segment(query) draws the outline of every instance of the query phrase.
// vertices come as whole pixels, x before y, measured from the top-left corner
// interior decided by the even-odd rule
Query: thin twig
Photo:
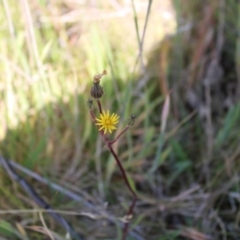
[[[48,228],[46,223],[43,217],[43,215],[41,211],[39,213],[39,217],[41,221],[46,232],[51,239],[51,240],[55,240],[52,233],[49,228]]]
[[[42,177],[38,174],[26,168],[11,160],[8,160],[8,163],[13,167],[23,172],[29,176],[40,182],[45,184],[67,196],[72,199],[78,202],[81,202],[84,206],[96,211],[97,210],[95,206],[92,204],[84,200],[82,197],[75,193],[55,183],[50,182],[49,180]],[[0,163],[2,166],[1,162]]]
[[[13,180],[19,183],[19,184],[27,193],[34,201],[36,203],[41,207],[47,211],[56,221],[70,233],[73,238],[74,239],[81,240],[85,239],[82,236],[77,233],[63,217],[55,212],[54,211],[35,191],[28,183],[28,182],[16,173],[11,166],[8,161],[1,156],[0,157],[0,163],[6,171],[11,178]]]
[[[135,70],[136,67],[139,60],[140,60],[142,72],[145,72],[145,66],[143,62],[143,48],[145,36],[147,28],[147,26],[150,14],[152,2],[152,0],[149,0],[148,3],[147,13],[146,20],[145,20],[143,32],[141,38],[140,37],[138,22],[138,20],[135,6],[134,1],[135,0],[132,0],[132,6],[134,14],[134,20],[136,31],[138,43],[139,49],[139,53],[137,58],[133,69]]]
[[[11,160],[8,160],[8,162],[11,166],[12,167],[19,170],[38,181],[45,184],[63,194],[73,200],[77,202],[81,202],[84,206],[98,213],[101,212],[102,217],[103,216],[111,222],[115,223],[116,221],[115,217],[109,214],[101,209],[98,208],[89,202],[86,201],[80,196],[74,192],[71,191],[55,183],[50,182],[49,180],[42,177],[38,174],[29,170],[15,162]],[[3,165],[0,158],[0,165],[4,166]]]
[[[150,14],[151,6],[152,4],[152,0],[149,0],[148,2],[147,15],[145,20],[144,27],[140,43],[139,56],[139,58],[143,59],[143,55],[142,57],[143,52],[143,48],[145,37],[146,32],[147,28],[147,26]],[[142,64],[143,70],[146,70],[144,69],[145,67],[143,63],[143,60],[141,60]]]

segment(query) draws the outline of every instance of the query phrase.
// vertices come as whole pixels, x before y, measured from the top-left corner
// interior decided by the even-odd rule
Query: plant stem
[[[128,185],[127,186],[133,197],[132,203],[131,204],[128,210],[126,218],[127,218],[127,223],[126,221],[123,229],[123,233],[122,240],[125,240],[127,236],[129,227],[129,221],[132,216],[135,205],[137,200],[137,196],[135,192],[131,186],[127,177],[126,172],[123,167],[119,158],[115,152],[112,147],[112,144],[116,142],[122,135],[124,133],[129,129],[129,126],[127,126],[113,141],[109,141],[108,137],[105,135],[103,131],[99,131],[102,137],[104,142],[113,156],[116,161],[126,185]],[[102,113],[102,108],[101,103],[99,99],[95,100],[97,101],[99,112]],[[94,123],[96,123],[95,116],[92,109],[90,109],[90,111],[91,117]]]
[[[126,172],[125,171],[118,157],[112,147],[110,141],[107,146],[109,149],[111,153],[114,157],[117,163],[125,182],[133,196],[136,198],[137,197],[136,194],[132,188],[127,178]]]
[[[123,132],[124,134],[129,128],[129,126],[127,126],[114,140],[110,142],[111,145],[117,141],[121,136],[122,134],[123,136]]]
[[[137,198],[136,194],[133,199],[132,203],[128,211],[127,216],[132,217],[133,212],[136,202]],[[123,231],[123,235],[122,240],[125,240],[127,236],[129,227],[129,220],[127,223],[126,221]],[[130,220],[130,218],[128,219]]]
[[[127,213],[127,218],[132,216],[135,205],[137,199],[137,195],[136,194],[132,188],[130,184],[125,171],[117,155],[113,149],[112,147],[112,143],[110,141],[107,146],[109,149],[111,153],[115,159],[117,163],[122,175],[127,186],[129,190],[133,196],[133,200],[131,205]],[[129,227],[129,222],[126,222],[124,227],[123,232],[122,240],[125,240],[127,236]]]
[[[102,108],[100,100],[98,98],[97,102],[99,110],[99,111],[102,115]]]

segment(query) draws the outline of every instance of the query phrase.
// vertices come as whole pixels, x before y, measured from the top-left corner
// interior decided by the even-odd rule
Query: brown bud
[[[90,98],[90,100],[89,98],[87,102],[89,109],[92,109],[93,104],[93,100]]]
[[[136,115],[132,114],[129,119],[128,121],[128,125],[131,126],[133,125],[135,121]]]
[[[97,98],[97,99],[101,98],[104,93],[103,88],[99,83],[100,82],[94,82],[94,83],[91,89],[91,95],[93,98]]]

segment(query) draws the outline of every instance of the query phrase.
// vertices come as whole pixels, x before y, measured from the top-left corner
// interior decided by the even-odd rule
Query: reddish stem
[[[99,110],[99,111],[102,115],[102,108],[100,100],[98,98],[97,102]]]
[[[129,190],[133,196],[133,200],[131,205],[127,213],[127,217],[131,217],[133,213],[133,209],[134,209],[137,198],[137,196],[133,189],[132,188],[130,184],[125,171],[118,157],[114,151],[112,147],[112,145],[110,141],[107,146],[114,157],[117,163],[122,175],[127,186]],[[122,240],[125,240],[127,236],[129,227],[129,222],[130,221],[126,222],[124,227],[123,232]]]
[[[127,221],[124,226],[122,240],[125,240],[127,236],[129,227],[129,221],[131,216],[132,216],[134,208],[136,203],[137,197],[136,193],[135,193],[130,184],[125,171],[117,155],[113,149],[112,146],[112,144],[116,142],[121,136],[124,133],[128,130],[129,126],[127,126],[113,141],[109,141],[109,140],[103,131],[99,131],[102,137],[104,142],[108,148],[115,159],[120,170],[126,185],[133,196],[133,200],[131,205],[128,210],[127,215]],[[92,110],[90,110],[91,117],[94,123],[96,123],[95,116]],[[102,113],[102,109],[100,100],[97,100],[98,108],[99,108],[99,112]]]
[[[133,199],[132,203],[128,211],[127,216],[131,217],[132,216],[135,205],[136,204],[137,196],[135,195]],[[125,240],[127,236],[129,227],[129,222],[130,221],[126,222],[123,230],[123,235],[122,240]]]
[[[136,194],[132,188],[127,178],[126,172],[125,171],[118,157],[112,147],[110,141],[107,146],[114,157],[117,163],[119,168],[120,168],[121,173],[125,181],[125,182],[133,196],[136,198],[137,197]]]
[[[121,136],[122,134],[123,136],[123,132],[124,134],[129,128],[129,126],[127,126],[114,140],[110,142],[111,145],[117,141]]]

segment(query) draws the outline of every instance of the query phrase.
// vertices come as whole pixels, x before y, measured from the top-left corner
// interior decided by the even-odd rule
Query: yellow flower
[[[102,114],[100,114],[100,118],[98,119],[97,117],[96,120],[97,121],[96,125],[100,126],[99,131],[104,130],[104,133],[105,135],[108,130],[111,134],[113,132],[111,131],[117,129],[115,128],[117,127],[113,126],[117,124],[119,120],[119,116],[113,113],[110,117],[109,111],[109,109],[106,114],[104,110]]]

